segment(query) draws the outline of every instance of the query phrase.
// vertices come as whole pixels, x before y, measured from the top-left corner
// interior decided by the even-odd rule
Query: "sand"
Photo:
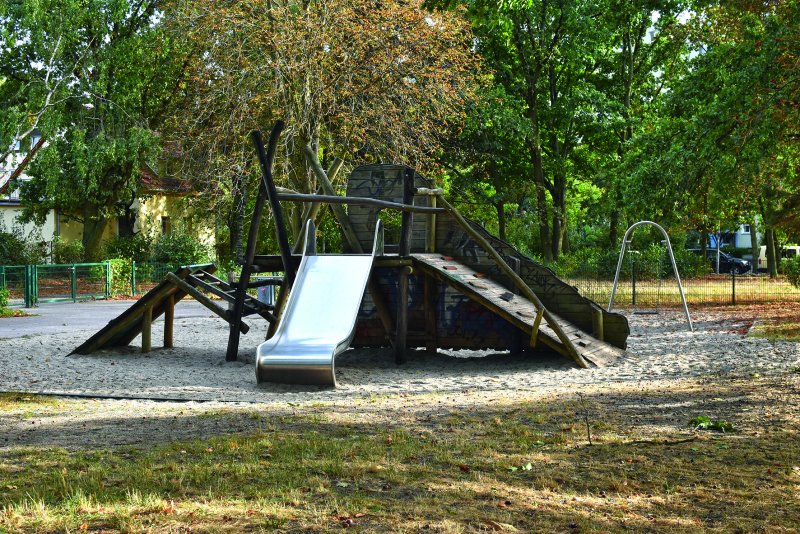
[[[747,337],[750,321],[709,312],[693,313],[695,331],[690,333],[682,312],[668,311],[656,316],[629,315],[631,330],[627,358],[607,368],[580,369],[559,354],[524,353],[516,356],[490,351],[441,351],[432,356],[421,350],[409,351],[407,365],[396,366],[392,349],[350,349],[336,359],[337,388],[255,383],[254,354],[264,336],[267,324],[255,326],[241,338],[238,362],[224,362],[229,326],[218,318],[200,317],[176,320],[173,349],[157,348],[163,332],[163,321],[155,322],[153,329],[153,352],[141,355],[139,337],[129,347],[100,351],[87,356],[67,355],[94,331],[75,331],[0,340],[0,390],[50,394],[122,397],[143,399],[278,404],[282,405],[359,399],[373,396],[449,393],[468,391],[527,392],[545,388],[646,380],[680,379],[708,375],[742,374],[765,375],[800,368],[800,344]]]

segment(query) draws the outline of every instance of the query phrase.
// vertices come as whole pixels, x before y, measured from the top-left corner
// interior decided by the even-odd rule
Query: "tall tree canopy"
[[[628,196],[631,203],[661,207],[665,216],[689,216],[704,234],[721,224],[734,224],[747,219],[747,212],[758,211],[764,224],[768,257],[774,257],[773,234],[775,226],[795,221],[798,205],[798,114],[800,97],[800,2],[754,2],[743,0],[710,7],[693,15],[689,37],[701,52],[692,60],[683,76],[674,78],[659,117],[646,126],[646,132],[635,145],[636,153],[629,160]],[[774,260],[769,268],[774,272]]]
[[[95,0],[88,2],[23,1],[3,3],[4,15],[0,20],[7,45],[0,50],[3,74],[8,82],[0,86],[5,103],[16,102],[14,120],[36,108],[48,86],[37,82],[44,77],[42,69],[53,79],[64,79],[38,126],[49,144],[39,151],[29,170],[32,180],[20,184],[25,218],[41,220],[50,208],[58,210],[84,223],[83,240],[87,260],[97,260],[101,236],[108,220],[118,214],[122,206],[130,204],[138,188],[138,172],[141,164],[154,157],[158,144],[157,132],[171,96],[176,91],[181,63],[170,60],[174,53],[169,40],[161,31],[158,23],[162,16],[159,1]]]
[[[175,34],[185,39],[188,47],[200,50],[191,66],[191,83],[187,85],[170,131],[170,140],[183,165],[183,175],[192,179],[198,189],[212,194],[199,196],[210,212],[227,214],[242,209],[245,186],[259,176],[248,134],[251,130],[268,127],[277,117],[287,122],[275,177],[289,187],[303,193],[314,193],[318,187],[303,150],[307,146],[322,156],[323,166],[338,156],[350,165],[362,162],[392,162],[408,164],[423,172],[435,171],[434,157],[440,150],[442,134],[463,120],[464,107],[474,88],[477,63],[468,26],[457,13],[428,14],[420,10],[417,0],[314,0],[301,3],[286,1],[195,0],[177,3],[171,20]],[[289,208],[289,230],[297,240],[301,230],[301,209]]]

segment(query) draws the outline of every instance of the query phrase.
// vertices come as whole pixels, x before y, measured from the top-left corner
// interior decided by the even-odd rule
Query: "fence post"
[[[106,260],[106,280],[105,297],[107,300],[110,296],[111,275],[110,260]]]
[[[736,305],[736,285],[735,281],[736,277],[735,269],[731,267],[732,287],[732,305]]]
[[[135,260],[132,260],[132,271],[131,278],[132,296],[136,297],[136,264]]]
[[[636,305],[636,262],[635,260],[631,262],[632,278],[632,305],[635,309]]]
[[[72,264],[71,289],[71,296],[74,302],[76,301],[76,277],[77,279],[76,272],[77,272],[76,265],[78,264]]]
[[[25,265],[23,269],[23,299],[25,308],[30,308],[30,288],[29,286],[30,282],[29,269],[30,265]]]

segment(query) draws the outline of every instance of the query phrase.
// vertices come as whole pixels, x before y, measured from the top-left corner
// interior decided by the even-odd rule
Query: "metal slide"
[[[354,336],[357,317],[363,295],[368,284],[375,256],[383,254],[383,223],[379,219],[376,227],[372,255],[352,254],[318,256],[316,252],[316,233],[313,221],[308,221],[303,257],[285,309],[274,336],[260,345],[256,355],[256,377],[258,382],[272,382],[290,384],[335,385],[334,358],[348,348]]]

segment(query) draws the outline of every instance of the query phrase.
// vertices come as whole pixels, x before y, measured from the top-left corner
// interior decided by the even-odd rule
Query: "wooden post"
[[[426,253],[435,253],[436,227],[436,214],[430,213],[426,215],[427,219],[426,224]],[[428,194],[427,201],[428,207],[435,208],[437,207],[437,199],[435,194]],[[436,183],[435,179],[430,180],[431,189],[436,189]]]
[[[174,296],[172,295],[166,296],[165,303],[164,348],[173,348],[174,317]]]
[[[255,254],[255,250],[260,223],[265,203],[269,199],[276,225],[278,243],[285,269],[284,284],[290,286],[294,283],[294,271],[291,264],[291,251],[280,206],[272,177],[272,165],[279,136],[284,127],[283,121],[277,120],[269,136],[267,152],[265,153],[260,132],[254,130],[251,134],[262,173],[262,177],[249,231],[242,271],[236,291],[234,306],[231,314],[229,339],[226,354],[226,361],[236,361],[238,357],[239,337],[245,298]]]
[[[142,316],[142,342],[141,353],[149,353],[151,349],[152,315],[153,308],[151,304],[144,309]]]
[[[286,302],[287,302],[290,290],[286,284],[282,284],[279,289],[274,308],[273,313],[278,320],[275,322],[270,324],[265,340],[274,336],[281,321]]]
[[[596,339],[603,341],[604,339],[604,327],[603,310],[599,308],[592,307],[592,318],[593,334]]]
[[[514,328],[510,342],[509,350],[512,355],[521,352],[521,332],[519,328]],[[509,257],[509,265],[514,272],[519,275],[521,271],[521,260],[517,257]],[[516,295],[520,294],[519,288],[511,281],[509,284],[509,291]]]
[[[517,286],[525,297],[529,299],[542,313],[545,320],[555,333],[565,348],[569,356],[582,368],[588,368],[588,364],[565,333],[562,327],[543,305],[541,301],[531,289],[508,265],[499,254],[484,237],[477,233],[452,205],[443,198],[439,199],[447,211],[470,236],[482,247],[504,272]]]
[[[425,311],[426,331],[428,335],[426,342],[426,351],[430,354],[436,354],[437,350],[436,300],[437,294],[437,283],[434,277],[424,275],[425,285],[424,305]]]
[[[407,346],[408,322],[409,287],[409,270],[402,268],[398,274],[398,287],[397,318],[395,344],[395,361],[398,365],[406,363],[405,353]],[[413,218],[412,213],[403,211],[401,218],[401,227],[399,247],[399,257],[410,257]],[[412,205],[415,190],[413,169],[407,168],[404,170],[403,191],[403,204]]]

